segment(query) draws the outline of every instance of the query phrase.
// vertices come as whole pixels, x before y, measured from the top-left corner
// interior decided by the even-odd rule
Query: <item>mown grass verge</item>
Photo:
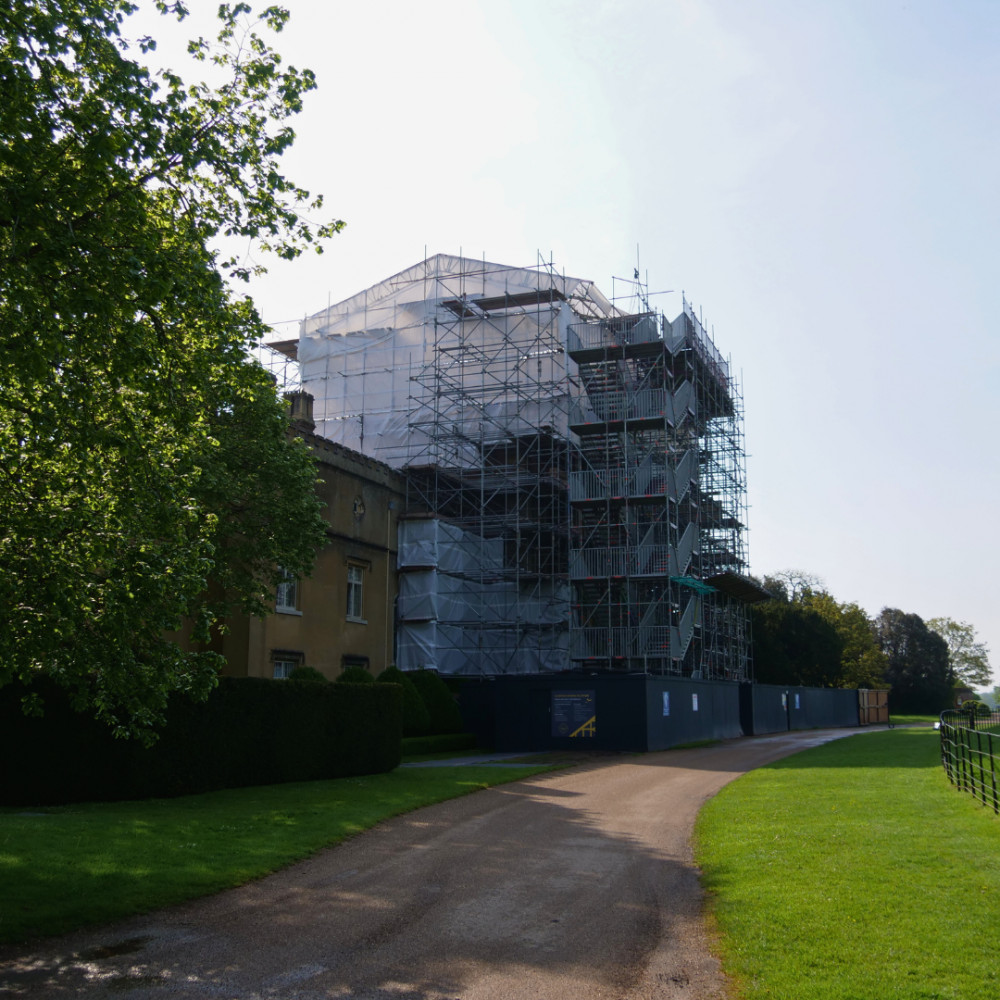
[[[36,809],[0,808],[0,943],[17,942],[122,918],[212,893],[258,878],[375,825],[381,820],[423,806],[552,769],[545,765],[518,768],[478,766],[401,769],[391,773],[326,781],[243,788],[172,799],[74,805]]]
[[[428,755],[455,753],[463,751],[473,751],[477,749],[476,737],[472,734],[464,733],[452,733],[418,737],[407,737],[402,740],[402,752],[404,759],[411,759]]]
[[[696,852],[719,931],[724,965],[745,1000],[865,1000],[951,998],[958,1000],[995,1000],[1000,993],[1000,975],[993,932],[1000,923],[1000,820],[949,784],[940,764],[938,733],[932,729],[899,729],[858,735],[815,748],[750,773],[728,786],[702,810],[696,829]]]
[[[940,715],[910,714],[891,715],[891,722],[893,726],[920,725],[933,726],[934,723],[939,721]]]

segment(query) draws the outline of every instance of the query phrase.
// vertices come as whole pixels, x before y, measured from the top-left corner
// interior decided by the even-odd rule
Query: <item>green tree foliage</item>
[[[0,682],[48,674],[121,734],[149,734],[174,689],[204,696],[215,683],[219,657],[207,651],[187,652],[163,635],[189,620],[199,641],[233,608],[259,614],[268,609],[281,566],[297,575],[306,573],[324,533],[314,494],[315,473],[303,442],[289,440],[286,419],[267,374],[246,355],[266,331],[250,301],[231,292],[227,279],[248,277],[255,268],[212,249],[218,237],[235,237],[291,258],[341,225],[314,226],[303,213],[320,205],[279,173],[278,159],[294,138],[287,123],[314,84],[311,74],[286,67],[249,25],[246,4],[221,5],[219,43],[193,42],[194,59],[212,62],[227,81],[220,88],[186,84],[172,72],[154,78],[129,53],[122,29],[135,7],[126,0],[20,0],[0,11],[0,364],[0,595],[7,619],[0,633]],[[279,31],[287,15],[273,7],[263,13],[267,27]],[[160,1],[160,12],[184,15],[182,5]]]
[[[958,621],[944,617],[927,619],[927,626],[943,638],[948,646],[949,663],[957,681],[969,687],[981,687],[989,684],[991,679],[991,668],[989,660],[989,650],[986,644],[978,640],[975,628],[970,623]]]
[[[875,621],[875,634],[880,647],[887,657],[886,679],[891,686],[890,704],[894,712],[922,712],[937,713],[949,706],[954,676],[949,661],[948,644],[917,615],[904,613],[898,609],[884,608]]]
[[[801,600],[804,606],[816,612],[838,632],[842,645],[839,670],[835,686],[847,688],[877,688],[883,685],[885,672],[888,663],[887,658],[875,641],[872,618],[857,604],[852,602],[838,603],[828,592],[808,590],[803,593]]]
[[[805,593],[822,589],[823,583],[819,577],[799,569],[787,569],[763,576],[760,584],[771,593],[775,599],[783,601],[800,601]]]
[[[818,577],[800,570],[787,570],[763,577],[761,585],[775,596],[773,600],[755,607],[753,612],[755,677],[760,681],[782,684],[805,684],[851,688],[858,687],[880,687],[887,660],[875,642],[870,616],[856,603],[840,603],[824,590]]]
[[[856,602],[841,603],[823,589],[819,578],[801,570],[787,570],[764,576],[759,583],[773,595],[773,600],[753,608],[755,677],[760,681],[783,684],[827,684],[846,688],[892,685],[895,710],[937,711],[948,705],[948,676],[967,687],[989,684],[991,673],[988,647],[977,640],[974,626],[947,618],[923,619],[894,609],[885,609],[875,621]],[[816,614],[837,633],[841,647],[839,668],[832,672],[828,660],[831,648],[806,611]],[[947,644],[947,663],[942,663],[935,633]]]
[[[761,683],[823,687],[838,687],[843,643],[836,629],[818,613],[799,602],[772,600],[754,606],[752,612],[754,673],[757,681]]]

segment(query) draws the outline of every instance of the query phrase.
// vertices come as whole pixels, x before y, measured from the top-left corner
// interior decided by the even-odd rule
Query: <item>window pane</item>
[[[356,566],[348,566],[347,611],[347,618],[363,618],[363,568]]]
[[[297,609],[298,599],[297,591],[298,587],[298,582],[296,578],[288,572],[283,570],[284,578],[278,585],[276,593],[276,608],[293,610]]]

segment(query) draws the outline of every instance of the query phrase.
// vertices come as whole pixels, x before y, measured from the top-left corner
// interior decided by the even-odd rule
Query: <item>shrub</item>
[[[291,672],[288,679],[294,681],[319,682],[324,683],[328,682],[327,678],[321,672],[314,668],[304,665],[300,665]]]
[[[974,712],[977,716],[982,716],[991,714],[991,708],[984,702],[978,700],[970,699],[963,702],[960,707],[960,711],[970,714]]]
[[[431,720],[428,710],[420,694],[408,674],[391,665],[378,676],[377,682],[397,684],[402,688],[402,731],[404,737],[423,736],[429,732]]]
[[[464,726],[459,708],[455,698],[437,672],[432,670],[418,670],[407,673],[421,697],[428,711],[430,718],[430,730],[431,734],[458,733],[464,731]]]
[[[366,684],[373,683],[374,679],[370,673],[364,667],[353,665],[345,668],[335,680],[335,683],[348,684]]]

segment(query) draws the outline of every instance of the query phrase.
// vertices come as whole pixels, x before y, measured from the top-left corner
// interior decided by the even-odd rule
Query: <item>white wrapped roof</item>
[[[554,290],[567,301],[578,319],[597,319],[616,314],[616,310],[591,281],[558,275],[546,268],[519,268],[440,253],[410,267],[359,293],[305,319],[300,326],[300,356],[304,346],[301,342],[312,338],[375,330],[399,330],[424,317],[439,302],[465,298],[469,300],[511,298],[533,292]]]
[[[547,426],[564,433],[573,368],[564,351],[568,324],[616,315],[617,311],[591,281],[559,275],[549,268],[519,268],[448,255],[436,255],[302,321],[298,349],[303,388],[313,395],[318,434],[400,468],[411,461],[457,465],[474,458],[459,440],[489,441]],[[455,433],[449,445],[440,432],[443,417]]]

